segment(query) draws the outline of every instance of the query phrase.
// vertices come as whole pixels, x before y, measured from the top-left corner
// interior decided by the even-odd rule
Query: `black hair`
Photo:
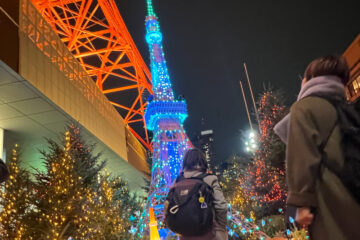
[[[196,148],[194,148],[189,150],[188,150],[185,155],[183,161],[183,170],[191,171],[192,170],[198,170],[202,172],[206,172],[208,168],[208,165],[205,156],[203,152]]]

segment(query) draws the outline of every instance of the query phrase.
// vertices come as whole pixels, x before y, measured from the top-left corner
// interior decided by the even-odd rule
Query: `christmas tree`
[[[84,190],[81,183],[81,177],[74,171],[75,161],[70,155],[70,131],[65,132],[65,139],[62,147],[52,140],[48,140],[50,147],[50,153],[42,152],[45,162],[46,172],[36,174],[36,196],[38,199],[36,202],[36,209],[30,217],[33,217],[32,222],[32,230],[28,233],[38,239],[63,239],[67,235],[69,229],[76,219],[79,214],[77,210],[77,202],[84,199]]]
[[[35,174],[36,181],[35,185],[34,208],[29,214],[27,220],[29,228],[25,236],[31,236],[35,239],[97,239],[101,240],[124,239],[129,238],[131,225],[130,216],[141,208],[136,196],[130,194],[127,183],[120,178],[111,178],[108,173],[101,173],[105,162],[98,163],[100,155],[93,153],[94,145],[88,144],[82,139],[79,128],[72,124],[67,129],[61,144],[48,138],[49,151],[42,151],[46,171]]]
[[[288,112],[288,110],[283,103],[282,97],[281,93],[269,90],[262,94],[258,103],[258,111],[261,131],[258,142],[259,148],[255,153],[254,158],[248,168],[248,173],[241,181],[240,185],[245,195],[249,196],[261,204],[261,209],[258,213],[259,217],[275,214],[283,208],[285,203],[286,195],[285,176],[284,178],[285,170],[285,146],[275,134],[273,128]]]
[[[12,154],[8,164],[9,174],[10,172],[9,180],[5,183],[5,187],[1,189],[1,193],[0,204],[1,208],[0,219],[0,235],[1,239],[10,239],[17,240],[24,239],[24,232],[26,231],[27,227],[23,220],[30,208],[31,183],[29,173],[19,167],[20,162],[19,157],[19,150],[17,145],[14,146],[16,147],[12,150]]]
[[[92,209],[85,205],[92,200],[93,194],[92,188],[96,182],[97,175],[104,165],[104,162],[97,164],[99,155],[94,155],[91,147],[84,142],[81,138],[79,128],[74,125],[68,127],[61,145],[48,138],[49,152],[42,151],[46,172],[37,172],[35,187],[36,191],[35,210],[29,216],[29,223],[31,227],[28,235],[36,237],[38,239],[61,239],[70,237],[84,239],[83,236],[91,236],[95,230],[87,225]]]
[[[226,161],[227,168],[226,168],[221,176],[221,181],[220,183],[223,189],[224,195],[233,208],[241,212],[242,215],[246,216],[250,216],[251,213],[256,206],[256,202],[251,199],[251,196],[247,195],[241,187],[241,181],[247,174],[247,168],[249,163],[251,159],[246,156],[241,156],[234,154],[228,159]]]
[[[90,144],[85,141],[84,140],[80,133],[80,128],[73,124],[68,127],[70,142],[70,146],[69,153],[72,158],[75,159],[74,171],[81,177],[83,186],[86,187],[90,186],[96,183],[98,174],[105,166],[106,162],[104,161],[98,162],[101,156],[101,152],[96,154],[92,151],[95,149],[95,144]]]
[[[82,207],[90,209],[90,210],[82,222],[86,226],[80,226],[79,230],[86,227],[92,231],[81,232],[82,238],[80,239],[105,239],[103,240],[122,239],[126,234],[126,230],[130,228],[127,220],[123,221],[124,214],[121,207],[121,198],[115,200],[116,189],[122,189],[127,192],[126,184],[120,179],[113,180],[109,179],[109,175],[98,175],[98,181],[96,187],[91,194],[87,201]]]

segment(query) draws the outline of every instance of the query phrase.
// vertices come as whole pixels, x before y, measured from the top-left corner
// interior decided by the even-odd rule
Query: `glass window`
[[[356,79],[352,82],[352,86],[353,88],[355,93],[357,93],[359,90],[359,88],[357,80]]]
[[[351,96],[352,97],[353,97],[358,94],[360,93],[360,75],[358,76],[352,81],[350,85],[348,85],[348,89]]]
[[[354,81],[355,83],[355,92],[358,93],[360,92],[360,75],[358,76],[357,77]]]

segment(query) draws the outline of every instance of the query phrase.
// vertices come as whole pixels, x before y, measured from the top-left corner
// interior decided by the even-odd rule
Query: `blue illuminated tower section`
[[[149,101],[145,114],[145,118],[148,130],[153,131],[153,157],[151,183],[147,207],[153,207],[156,216],[158,220],[162,220],[163,205],[168,191],[181,170],[182,160],[185,152],[189,147],[189,141],[183,129],[183,123],[187,116],[187,108],[184,100],[175,100],[174,94],[170,80],[162,46],[162,35],[158,20],[153,10],[152,1],[147,0],[148,15],[146,18],[146,40],[149,46],[151,63],[150,63],[153,87],[153,95]]]

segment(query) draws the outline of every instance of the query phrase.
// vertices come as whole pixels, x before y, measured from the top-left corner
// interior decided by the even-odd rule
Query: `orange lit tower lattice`
[[[144,119],[144,114],[147,102],[143,97],[152,94],[151,74],[136,47],[119,12],[114,0],[31,0],[71,52],[80,62],[90,77],[92,77],[96,84],[102,92],[117,109],[123,117],[130,130],[148,149],[152,149]]]

